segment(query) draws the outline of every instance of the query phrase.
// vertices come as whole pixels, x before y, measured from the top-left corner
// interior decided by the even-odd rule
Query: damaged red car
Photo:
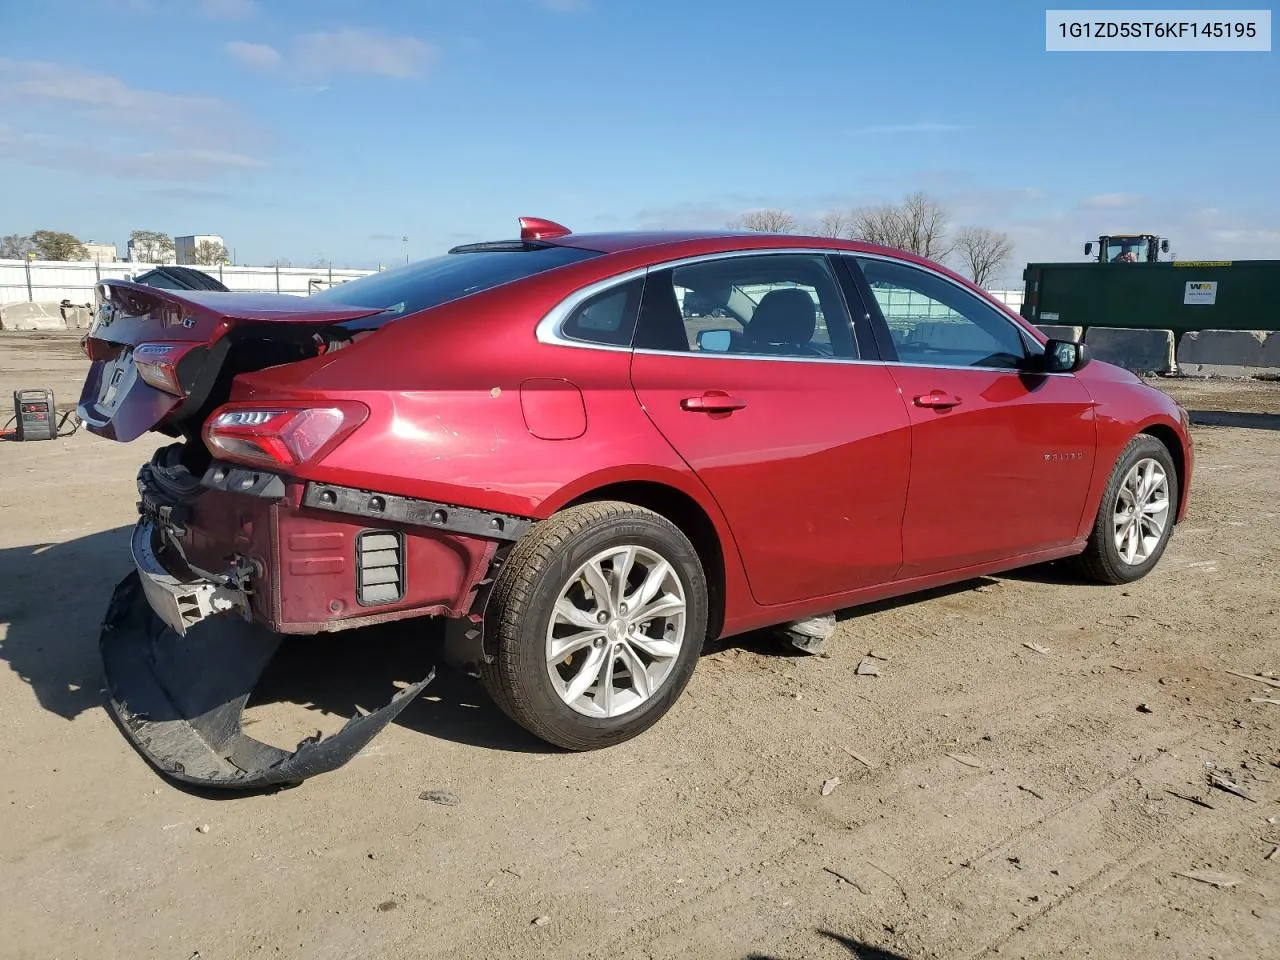
[[[191,782],[236,788],[297,781],[348,760],[424,687],[429,677],[335,734],[287,752],[244,735],[239,712],[283,635],[343,631],[401,618],[448,617],[445,660],[478,676],[505,714],[548,742],[574,750],[614,745],[651,727],[682,693],[706,641],[1029,564],[1071,557],[1084,575],[1107,584],[1134,581],[1154,568],[1184,510],[1194,461],[1185,410],[1132,374],[1089,358],[1084,344],[1053,340],[948,269],[902,252],[842,240],[751,234],[575,233],[548,221],[525,219],[518,239],[460,246],[442,256],[350,282],[308,298],[163,289],[114,280],[101,284],[80,415],[93,433],[126,443],[152,430],[173,437],[139,472],[140,517],[131,541],[136,570],[116,589],[100,641],[112,708],[137,746],[164,773]]]

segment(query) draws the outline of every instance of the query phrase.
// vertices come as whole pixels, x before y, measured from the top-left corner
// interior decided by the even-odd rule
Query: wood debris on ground
[[[1207,871],[1196,871],[1176,872],[1175,875],[1213,886],[1220,889],[1229,889],[1241,884],[1241,879],[1225,873],[1205,870]]]

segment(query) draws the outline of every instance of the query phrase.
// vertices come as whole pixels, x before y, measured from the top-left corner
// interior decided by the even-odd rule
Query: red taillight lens
[[[182,358],[195,349],[195,345],[188,345],[157,343],[144,343],[137,346],[133,352],[133,357],[139,377],[145,382],[158,389],[177,396],[184,396],[187,391],[182,387],[178,371],[178,365]]]
[[[296,466],[321,458],[359,426],[368,417],[368,408],[359,403],[344,401],[323,406],[309,407],[276,406],[268,407],[228,405],[215,412],[206,423],[204,435],[207,446],[215,456],[249,465],[279,468]]]

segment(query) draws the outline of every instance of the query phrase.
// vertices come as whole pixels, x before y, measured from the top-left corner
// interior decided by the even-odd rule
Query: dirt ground
[[[0,898],[0,958],[505,957],[909,958],[1092,957],[1132,960],[1280,958],[1280,706],[1280,691],[1227,672],[1280,674],[1280,384],[1156,380],[1193,411],[1199,462],[1190,515],[1152,576],[1125,589],[1082,585],[1051,566],[843,614],[830,658],[786,657],[764,636],[748,636],[704,657],[686,694],[658,727],[631,743],[585,756],[553,752],[513,727],[467,679],[445,674],[360,756],[340,771],[276,794],[222,798],[181,790],[158,777],[132,749],[104,711],[95,641],[111,586],[128,571],[127,533],[135,515],[134,471],[150,450],[80,435],[44,444],[0,443]],[[251,716],[277,740],[335,728],[356,704],[374,706],[432,662],[433,630],[414,629],[286,645]],[[0,335],[0,390],[52,382],[62,403],[75,401],[84,365],[73,339]],[[868,650],[887,656],[879,677],[854,674]],[[1208,786],[1211,769],[1234,780],[1252,800]],[[455,793],[454,807],[418,799],[428,789]],[[1182,875],[1207,871],[1231,877],[1223,888]]]

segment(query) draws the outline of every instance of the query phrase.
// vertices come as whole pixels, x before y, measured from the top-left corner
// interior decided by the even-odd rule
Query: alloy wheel
[[[555,602],[546,635],[545,658],[550,679],[562,701],[578,713],[597,718],[613,718],[636,709],[656,695],[672,672],[685,639],[686,599],[684,586],[672,565],[655,551],[638,545],[620,545],[600,552],[581,565],[563,586]]]

